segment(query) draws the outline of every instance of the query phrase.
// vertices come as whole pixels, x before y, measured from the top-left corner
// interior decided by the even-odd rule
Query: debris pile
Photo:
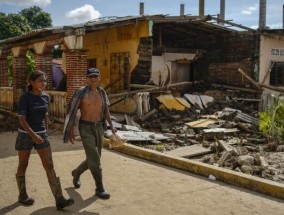
[[[201,96],[200,93],[186,94],[183,97],[190,105],[182,110],[179,108],[174,109],[175,103],[169,99],[169,95],[165,98],[159,97],[148,113],[143,116],[137,117],[134,121],[138,123],[138,127],[144,131],[150,131],[163,135],[168,138],[161,139],[149,138],[140,139],[139,141],[128,140],[129,143],[175,156],[196,160],[216,166],[264,178],[282,183],[284,183],[284,143],[269,141],[259,130],[258,108],[259,100],[250,93],[240,93],[239,91],[211,90],[206,90]],[[178,97],[177,101],[181,104],[185,103]]]

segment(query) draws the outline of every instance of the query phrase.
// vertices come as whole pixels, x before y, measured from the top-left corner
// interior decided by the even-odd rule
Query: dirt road
[[[35,204],[29,207],[25,207],[16,202],[18,193],[15,178],[15,174],[18,160],[14,148],[16,133],[0,133],[0,192],[2,196],[0,200],[0,214],[18,215],[41,214],[51,215],[55,214],[112,215],[145,215],[165,215],[179,214],[186,215],[216,215],[238,214],[247,215],[253,214],[264,215],[270,214],[279,215],[284,214],[284,201],[268,196],[220,182],[210,180],[201,176],[170,168],[105,149],[103,151],[102,161],[105,186],[112,196],[109,200],[101,200],[94,196],[95,184],[89,172],[84,173],[81,178],[82,184],[81,189],[73,189],[70,171],[85,158],[81,142],[77,141],[75,145],[61,143],[61,133],[56,133],[50,136],[52,146],[54,163],[57,174],[61,178],[64,195],[69,195],[75,199],[75,204],[61,212],[56,211],[54,201],[42,166],[38,155],[34,152],[31,156],[27,173],[27,187],[29,195],[35,199]]]

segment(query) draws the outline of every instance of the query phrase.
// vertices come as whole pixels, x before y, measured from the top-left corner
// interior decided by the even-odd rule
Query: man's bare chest
[[[81,105],[86,106],[91,106],[102,107],[102,99],[99,93],[97,92],[95,93],[90,93],[88,97],[83,98],[81,101]]]

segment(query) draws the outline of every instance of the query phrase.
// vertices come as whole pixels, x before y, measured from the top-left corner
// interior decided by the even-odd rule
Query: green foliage
[[[13,54],[12,53],[7,56],[8,71],[8,82],[9,86],[12,86],[13,82],[12,66],[13,65],[12,61],[13,57]]]
[[[31,31],[32,29],[29,24],[27,19],[23,16],[19,14],[9,14],[6,16],[5,14],[1,13],[0,16],[0,39],[6,39],[6,38],[18,36],[24,34],[22,33],[27,33]]]
[[[26,77],[28,78],[31,73],[35,71],[35,67],[34,52],[32,50],[28,50],[26,54],[27,62],[27,72]],[[14,57],[12,53],[7,56],[8,70],[8,80],[9,86],[12,86],[13,82],[12,65],[13,65],[12,63],[13,57]]]
[[[25,9],[24,9],[18,14],[14,14],[12,13],[7,15],[5,14],[6,13],[0,12],[0,40],[22,35],[30,32],[34,29],[44,28],[46,27],[50,27],[52,26],[52,22],[51,15],[43,11],[41,8],[35,6]]]
[[[26,54],[27,60],[27,76],[28,78],[30,74],[35,71],[35,63],[34,56],[34,52],[30,50],[28,50]]]
[[[163,145],[159,144],[160,145],[155,145],[154,148],[154,150],[161,152],[164,152],[165,151],[165,147]]]
[[[52,21],[51,16],[50,14],[43,11],[40,7],[34,6],[29,8],[21,10],[20,13],[23,16],[27,19],[32,29],[37,29],[41,28],[50,27],[52,26]]]
[[[259,115],[259,127],[260,131],[264,134],[270,139],[272,139],[280,143],[280,142],[284,142],[284,103],[279,102],[279,99],[275,99],[275,100],[271,109],[266,111],[267,112],[260,112]]]

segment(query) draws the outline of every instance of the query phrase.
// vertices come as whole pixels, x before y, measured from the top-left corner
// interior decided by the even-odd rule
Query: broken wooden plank
[[[154,109],[150,111],[141,117],[141,121],[143,122],[149,118],[150,117],[158,111],[155,109]]]
[[[117,78],[110,83],[104,87],[104,90],[106,90],[114,85],[120,81],[124,78],[125,78],[125,74],[120,74]]]
[[[225,151],[220,158],[217,163],[218,163],[218,166],[221,167],[223,166],[225,160],[231,155],[231,151]]]
[[[248,101],[255,102],[259,102],[262,100],[260,99],[255,99],[241,98],[232,98],[232,100],[241,101]]]
[[[261,83],[264,84],[268,77],[271,71],[271,70],[273,67],[275,63],[275,62],[270,61],[268,70],[267,71]]]
[[[284,89],[279,87],[276,87],[269,85],[264,84],[260,83],[262,84],[258,84],[263,87],[274,91],[283,93],[284,91]]]
[[[251,133],[251,130],[246,126],[242,123],[238,122],[237,125],[238,128],[243,131],[249,133]]]
[[[201,155],[207,154],[213,152],[209,149],[211,148],[204,148],[203,146],[199,145],[192,145],[190,146],[180,147],[176,149],[169,151],[165,152],[165,154],[166,154],[179,157],[190,158],[195,157]]]
[[[213,124],[219,121],[216,119],[201,119],[199,120],[198,120],[186,123],[185,124],[193,128],[205,128],[209,126],[207,125]]]
[[[223,87],[229,89],[237,90],[246,92],[257,93],[262,93],[262,91],[260,91],[253,89],[239,87],[224,85],[216,84],[212,84],[212,86],[217,87]]]
[[[193,83],[191,82],[178,82],[180,83],[176,83],[170,84],[166,86],[158,87],[154,86],[147,88],[139,90],[129,91],[130,92],[125,92],[114,94],[110,94],[109,93],[108,98],[119,97],[121,96],[135,94],[139,92],[150,92],[162,90],[167,90],[171,88],[177,87],[181,87],[185,86],[190,85]]]
[[[151,88],[156,87],[157,88],[159,87],[153,86],[155,85],[150,85],[136,84],[131,84],[130,87],[133,88],[147,89],[148,87],[148,89]]]
[[[218,144],[219,146],[219,147],[226,151],[230,151],[229,152],[233,150],[233,147],[225,142],[226,141],[220,140],[219,141],[216,137],[215,140]]]
[[[258,90],[263,90],[259,84],[246,74],[243,70],[239,68],[238,71],[250,81]]]

